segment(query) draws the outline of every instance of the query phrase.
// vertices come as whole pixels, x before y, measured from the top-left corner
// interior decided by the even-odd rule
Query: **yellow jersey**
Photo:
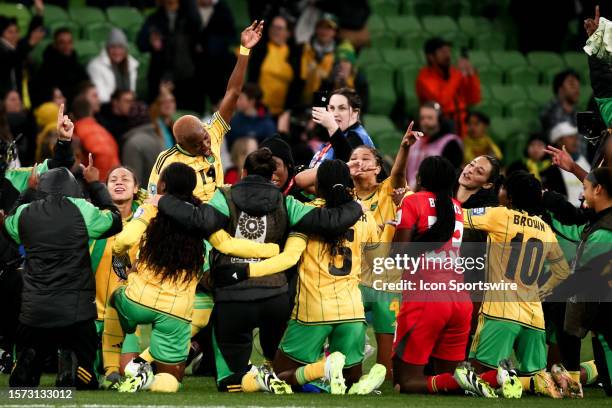
[[[309,237],[305,250],[301,257],[298,269],[298,283],[295,306],[291,317],[304,324],[318,324],[331,322],[360,321],[365,319],[364,311],[359,283],[361,276],[361,257],[363,245],[376,242],[378,238],[378,232],[376,223],[372,214],[366,213],[348,232],[348,237],[341,249],[342,255],[336,255],[333,259],[330,252],[331,246],[323,241],[320,237]],[[322,205],[322,200],[316,200],[315,204]]]
[[[230,127],[221,116],[219,112],[215,112],[210,120],[202,125],[210,136],[211,142],[211,149],[212,155],[207,158],[200,156],[194,156],[187,152],[178,144],[171,148],[160,153],[151,172],[148,184],[148,190],[149,194],[153,195],[157,193],[157,182],[162,171],[167,165],[177,162],[183,163],[193,168],[197,176],[197,183],[193,193],[198,198],[204,202],[208,202],[212,197],[217,187],[222,186],[224,182],[224,178],[223,169],[221,161],[221,144],[225,135],[230,129]]]
[[[464,209],[464,227],[485,231],[488,233],[485,278],[487,282],[504,282],[517,284],[516,291],[485,292],[480,312],[490,318],[512,321],[531,328],[545,329],[542,306],[538,296],[538,279],[546,259],[549,263],[552,276],[544,286],[552,288],[569,275],[569,266],[550,226],[539,217],[530,215],[525,212],[501,207],[485,208]]]
[[[393,201],[392,195],[394,190],[391,181],[391,177],[389,177],[378,185],[375,191],[365,198],[359,198],[359,201],[371,212],[378,227],[378,242],[384,244],[370,246],[363,254],[364,262],[362,262],[362,274],[361,283],[366,286],[373,287],[373,282],[375,278],[390,283],[392,282],[397,283],[401,280],[402,270],[386,269],[379,275],[374,275],[372,272],[373,259],[387,257],[395,231],[395,225],[388,223],[396,221],[397,211],[398,208]],[[412,194],[412,192],[408,192],[407,195]]]

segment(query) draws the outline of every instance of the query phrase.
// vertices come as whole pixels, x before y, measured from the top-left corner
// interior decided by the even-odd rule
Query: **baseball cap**
[[[331,28],[336,29],[338,28],[337,17],[330,13],[323,13],[317,22],[316,27],[318,27],[324,24],[326,24],[331,27]]]
[[[579,130],[569,122],[561,122],[554,126],[550,132],[549,140],[551,144],[555,144],[557,141],[563,137],[577,135]]]

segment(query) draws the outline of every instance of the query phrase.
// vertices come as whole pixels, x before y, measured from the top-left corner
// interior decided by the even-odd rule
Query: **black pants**
[[[57,353],[57,349],[61,349],[60,356],[58,378],[55,386],[74,387],[78,389],[98,389],[98,381],[93,367],[98,343],[94,319],[67,326],[56,328],[40,328],[30,326],[20,323],[17,332],[17,338],[18,360],[9,380],[10,387],[38,387],[44,363],[44,357],[50,353]]]
[[[0,348],[13,353],[13,348],[18,325],[18,320],[20,309],[21,299],[21,295],[23,283],[21,271],[15,267],[5,267],[0,272],[0,309],[3,313],[0,313]]]
[[[253,330],[259,327],[259,336],[264,356],[268,361],[273,359],[283,336],[290,313],[288,295],[285,293],[265,299],[247,302],[219,302],[215,304],[215,310],[213,314],[213,327],[216,344],[229,371],[221,372],[219,363],[217,365],[218,385],[219,391],[226,391],[228,386],[239,384],[243,375],[250,369],[249,360],[251,355],[253,343]]]

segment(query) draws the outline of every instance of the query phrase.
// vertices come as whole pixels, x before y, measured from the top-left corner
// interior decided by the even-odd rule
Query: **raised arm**
[[[263,30],[263,21],[255,21],[241,33],[241,49],[236,64],[227,84],[226,92],[219,106],[219,113],[226,123],[229,123],[234,112],[238,98],[241,92],[248,65],[249,55],[249,51],[258,43],[261,38]]]
[[[74,128],[74,124],[67,115],[64,115],[64,104],[61,104],[58,112],[56,129],[58,133],[58,139],[54,149],[53,157],[48,161],[48,168],[51,169],[59,167],[65,167],[69,169],[73,166],[75,160],[71,144]]]
[[[410,148],[417,140],[419,138],[423,136],[423,132],[412,131],[414,121],[412,121],[408,127],[401,141],[399,150],[396,156],[395,161],[390,173],[392,188],[396,189],[406,187],[407,182],[406,177],[406,172],[407,160]]]

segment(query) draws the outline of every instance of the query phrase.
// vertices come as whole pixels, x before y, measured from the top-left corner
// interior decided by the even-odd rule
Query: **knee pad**
[[[172,375],[168,373],[159,373],[154,376],[154,380],[149,389],[150,391],[154,392],[158,392],[173,393],[179,390],[181,385],[177,379]]]

